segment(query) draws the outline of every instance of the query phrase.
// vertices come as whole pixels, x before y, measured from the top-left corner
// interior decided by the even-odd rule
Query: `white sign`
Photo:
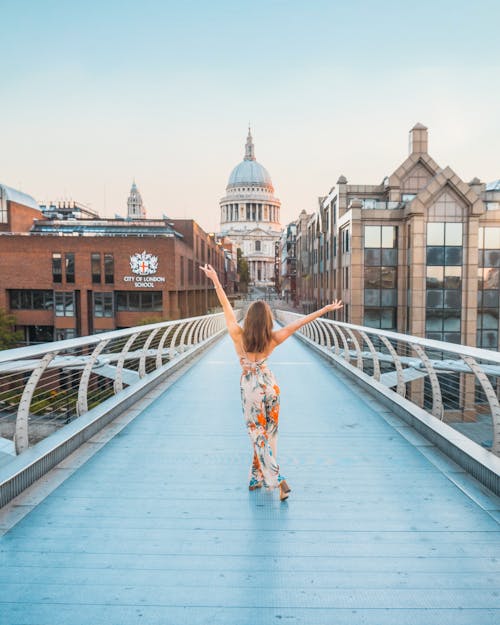
[[[130,257],[130,266],[133,273],[142,276],[154,274],[156,273],[158,266],[158,257],[151,254],[146,253],[146,250],[141,253],[136,253]]]
[[[166,281],[165,277],[152,275],[157,272],[158,266],[158,257],[144,251],[130,256],[130,265],[132,272],[137,275],[129,276],[124,276],[124,282],[133,283],[136,288],[153,288],[159,283],[165,283]]]

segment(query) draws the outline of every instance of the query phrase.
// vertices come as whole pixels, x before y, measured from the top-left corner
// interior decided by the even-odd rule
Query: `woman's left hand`
[[[342,308],[343,306],[342,300],[334,300],[332,303],[325,306],[328,312],[331,312]]]

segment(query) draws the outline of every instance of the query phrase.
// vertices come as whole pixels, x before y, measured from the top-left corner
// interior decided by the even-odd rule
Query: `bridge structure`
[[[278,459],[293,492],[285,503],[269,490],[248,491],[248,473],[252,452],[241,414],[238,360],[219,314],[125,330],[0,353],[0,625],[264,624],[285,622],[320,625],[498,625],[500,621],[500,431],[498,394],[499,354],[326,320],[315,321],[278,348],[268,359],[282,390]],[[277,310],[277,321],[286,324],[295,314]]]

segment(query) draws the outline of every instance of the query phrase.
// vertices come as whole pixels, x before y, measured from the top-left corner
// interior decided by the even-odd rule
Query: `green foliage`
[[[170,320],[166,317],[162,317],[160,314],[156,315],[152,314],[153,315],[148,315],[141,318],[138,324],[139,325],[147,325],[159,323],[168,321]]]
[[[13,348],[19,345],[22,340],[23,336],[21,331],[14,331],[14,328],[16,321],[15,317],[4,310],[0,308],[0,350],[5,349]]]
[[[249,270],[248,263],[245,257],[244,257],[240,248],[237,248],[237,271],[239,275],[239,280],[240,284],[244,285],[248,285],[249,281]]]

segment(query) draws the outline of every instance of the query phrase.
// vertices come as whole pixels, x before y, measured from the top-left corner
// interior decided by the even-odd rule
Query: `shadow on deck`
[[[293,490],[289,502],[279,503],[277,492],[247,492],[247,478],[252,453],[241,415],[237,359],[227,336],[153,401],[147,398],[135,407],[135,417],[125,428],[118,422],[109,427],[116,434],[105,443],[105,434],[98,435],[85,448],[99,450],[87,459],[77,453],[0,513],[3,527],[30,505],[33,509],[5,533],[0,544],[0,624],[5,625],[90,625],[169,624],[264,625],[285,622],[309,625],[407,625],[497,625],[500,621],[500,501],[431,445],[296,339],[289,340],[269,359],[282,390],[279,462]],[[62,482],[42,499],[33,499],[52,480]]]

